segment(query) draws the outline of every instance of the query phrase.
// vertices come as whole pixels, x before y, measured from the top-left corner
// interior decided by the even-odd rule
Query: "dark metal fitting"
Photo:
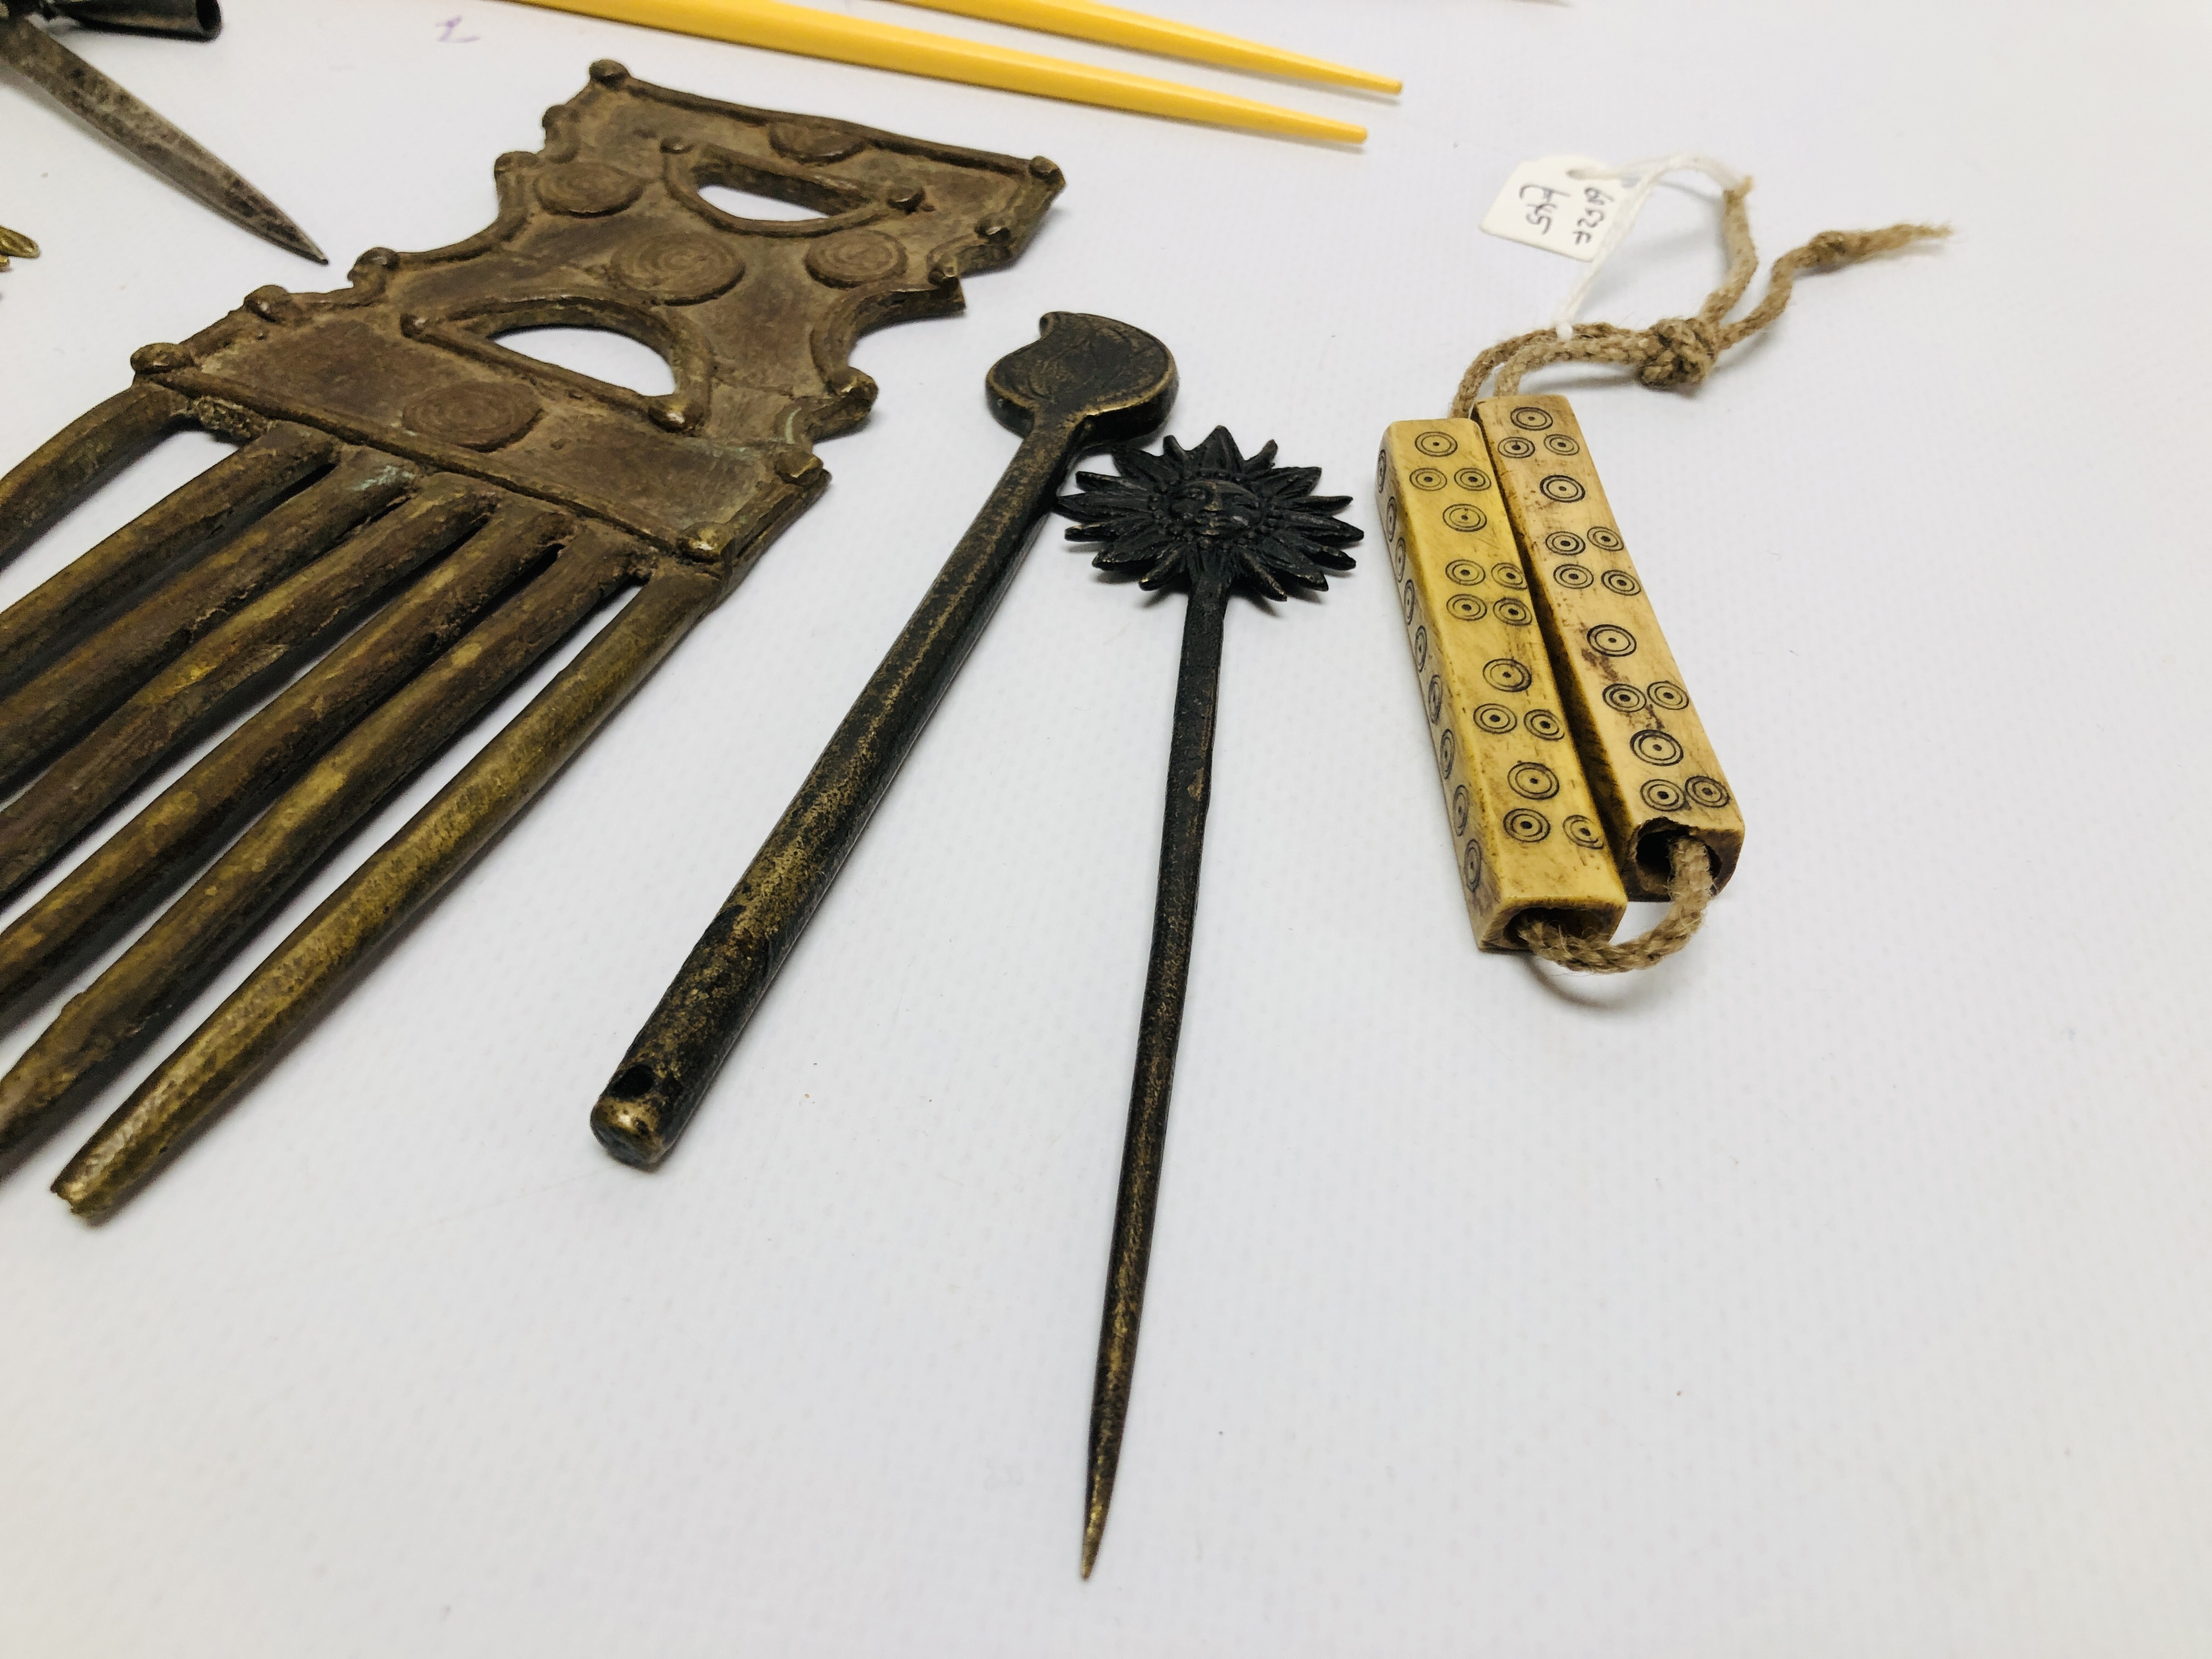
[[[220,33],[223,21],[217,0],[40,0],[37,9],[44,16],[64,18],[90,29],[149,34],[198,40],[211,40]]]

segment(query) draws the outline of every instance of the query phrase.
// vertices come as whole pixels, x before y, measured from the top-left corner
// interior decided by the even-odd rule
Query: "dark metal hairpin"
[[[1066,538],[1102,544],[1095,565],[1133,574],[1146,589],[1178,580],[1189,587],[1174,718],[1153,937],[1139,1029],[1138,1052],[1113,1232],[1091,1414],[1082,1569],[1088,1577],[1100,1544],[1114,1486],[1130,1396],[1184,997],[1189,973],[1205,825],[1209,799],[1219,665],[1229,594],[1240,584],[1280,600],[1295,586],[1325,590],[1328,572],[1352,569],[1354,561],[1341,550],[1363,534],[1334,517],[1351,498],[1313,496],[1320,469],[1275,466],[1273,441],[1248,460],[1224,428],[1218,428],[1194,451],[1169,438],[1156,455],[1129,447],[1113,452],[1120,477],[1078,473],[1079,493],[1057,501],[1056,510],[1079,520]]]

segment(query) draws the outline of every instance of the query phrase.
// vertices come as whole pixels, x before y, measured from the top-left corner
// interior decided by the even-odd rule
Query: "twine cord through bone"
[[[1640,178],[1594,266],[1619,246],[1644,199],[1665,172],[1693,167],[1723,183],[1722,233],[1729,264],[1723,279],[1692,316],[1660,319],[1641,330],[1571,320],[1591,280],[1588,276],[1562,307],[1559,324],[1500,341],[1478,356],[1465,373],[1451,404],[1453,416],[1470,419],[1483,384],[1494,374],[1496,395],[1514,395],[1528,372],[1564,362],[1610,362],[1632,369],[1645,386],[1668,390],[1696,386],[1710,374],[1723,353],[1769,326],[1788,306],[1799,272],[1837,268],[1951,233],[1948,227],[1905,222],[1871,231],[1824,231],[1774,261],[1765,295],[1739,319],[1725,320],[1747,290],[1759,261],[1744,204],[1752,184],[1701,158],[1678,155],[1622,170]],[[1693,836],[1684,834],[1670,842],[1669,905],[1661,921],[1640,937],[1614,944],[1575,939],[1553,924],[1530,919],[1518,934],[1531,951],[1565,968],[1598,974],[1649,968],[1682,948],[1700,926],[1713,895],[1711,854]]]
[[[1713,895],[1711,863],[1707,848],[1692,836],[1674,836],[1668,844],[1670,858],[1669,907],[1656,927],[1635,939],[1614,944],[1576,939],[1553,924],[1531,917],[1522,921],[1517,932],[1520,939],[1532,952],[1564,968],[1590,973],[1622,973],[1650,967],[1680,951],[1699,929]]]

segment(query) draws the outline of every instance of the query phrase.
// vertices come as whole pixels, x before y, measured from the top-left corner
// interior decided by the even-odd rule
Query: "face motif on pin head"
[[[1257,495],[1240,484],[1226,479],[1201,478],[1182,484],[1166,499],[1166,516],[1194,532],[1210,538],[1249,534],[1264,519],[1265,508]]]
[[[1103,544],[1092,562],[1101,568],[1133,571],[1147,590],[1182,575],[1195,586],[1245,583],[1275,599],[1287,598],[1290,583],[1319,590],[1327,587],[1326,572],[1349,570],[1354,562],[1341,549],[1361,539],[1362,531],[1335,518],[1350,497],[1312,495],[1320,469],[1276,466],[1272,441],[1248,460],[1224,428],[1218,428],[1193,451],[1168,437],[1157,455],[1129,446],[1113,452],[1119,476],[1078,473],[1079,493],[1057,501],[1056,510],[1079,521],[1066,533],[1069,540]]]

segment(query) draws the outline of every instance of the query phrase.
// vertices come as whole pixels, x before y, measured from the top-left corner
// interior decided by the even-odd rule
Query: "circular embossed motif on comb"
[[[537,193],[541,203],[554,212],[579,216],[593,216],[612,213],[628,206],[642,191],[643,179],[604,163],[573,162],[546,168],[538,175]]]
[[[1554,453],[1563,456],[1571,456],[1580,453],[1580,445],[1572,438],[1562,434],[1553,434],[1544,440],[1545,447]]]
[[[1525,725],[1531,733],[1544,740],[1558,740],[1565,738],[1566,729],[1559,716],[1547,709],[1533,709],[1525,716]]]
[[[1483,872],[1483,860],[1480,844],[1472,839],[1466,843],[1462,869],[1466,884],[1470,892],[1474,892],[1480,888]]]
[[[871,230],[853,230],[817,241],[810,247],[804,263],[815,279],[832,287],[848,288],[886,280],[900,274],[905,264],[905,252],[900,243],[888,235]]]
[[[1471,796],[1467,785],[1462,784],[1455,787],[1451,802],[1451,815],[1454,834],[1465,835],[1471,810]]]
[[[1454,476],[1455,482],[1462,489],[1479,493],[1489,489],[1492,482],[1489,475],[1479,468],[1462,468]]]
[[[1501,735],[1514,729],[1517,722],[1517,715],[1499,704],[1486,702],[1474,709],[1473,719],[1480,729],[1492,735]]]
[[[1570,839],[1585,848],[1600,849],[1604,846],[1603,836],[1597,825],[1586,815],[1576,814],[1564,819],[1562,826]]]
[[[1529,670],[1517,660],[1509,658],[1492,659],[1486,664],[1483,671],[1486,680],[1499,690],[1515,692],[1526,690],[1534,678]]]
[[[416,398],[403,412],[404,424],[414,433],[478,452],[490,452],[513,442],[530,429],[542,410],[538,397],[522,386],[507,383],[464,382],[442,387]]]
[[[1439,490],[1444,488],[1447,482],[1446,476],[1438,468],[1425,467],[1414,470],[1407,475],[1409,482],[1417,488],[1427,491]]]
[[[769,127],[767,138],[776,153],[793,161],[819,164],[846,159],[864,147],[862,140],[854,136],[831,129],[797,123],[777,123]]]
[[[1447,599],[1445,607],[1449,614],[1462,620],[1473,622],[1480,620],[1487,612],[1488,608],[1484,601],[1471,594],[1455,594]]]
[[[1727,807],[1731,802],[1730,793],[1724,785],[1711,777],[1698,775],[1687,779],[1684,786],[1691,799],[1700,807],[1715,810]]]
[[[1561,503],[1571,503],[1583,500],[1586,493],[1583,485],[1576,480],[1565,475],[1555,474],[1545,477],[1539,483],[1540,492],[1549,500]]]
[[[611,262],[611,272],[619,282],[665,304],[690,305],[719,295],[732,287],[744,273],[744,261],[731,246],[712,235],[692,233],[672,233],[653,236],[624,248]]]
[[[1683,750],[1679,742],[1668,733],[1656,729],[1647,729],[1636,733],[1631,739],[1631,748],[1638,758],[1650,764],[1664,766],[1676,764],[1682,757]]]
[[[1443,457],[1455,453],[1458,447],[1456,441],[1451,434],[1437,430],[1422,432],[1414,441],[1414,446],[1421,453],[1432,457]]]
[[[1591,586],[1594,579],[1587,567],[1568,561],[1554,567],[1551,574],[1553,580],[1559,586],[1571,589],[1586,589]]]
[[[1478,585],[1486,580],[1486,574],[1478,563],[1463,560],[1453,562],[1446,567],[1446,574],[1454,583],[1467,586]]]
[[[1553,418],[1550,413],[1539,406],[1521,406],[1511,411],[1510,419],[1515,425],[1526,430],[1543,430],[1553,426]]]
[[[1608,657],[1621,657],[1633,653],[1637,648],[1637,641],[1628,630],[1616,625],[1604,624],[1588,629],[1585,637],[1592,649]]]
[[[1668,780],[1654,778],[1644,784],[1639,793],[1645,804],[1655,810],[1663,811],[1679,811],[1685,805],[1686,798],[1681,788]]]
[[[1442,516],[1447,526],[1457,531],[1471,532],[1480,531],[1487,526],[1486,515],[1478,507],[1470,503],[1456,502],[1445,508]]]
[[[1497,446],[1499,453],[1510,459],[1522,459],[1534,454],[1535,447],[1534,441],[1524,436],[1514,435],[1503,438]]]

